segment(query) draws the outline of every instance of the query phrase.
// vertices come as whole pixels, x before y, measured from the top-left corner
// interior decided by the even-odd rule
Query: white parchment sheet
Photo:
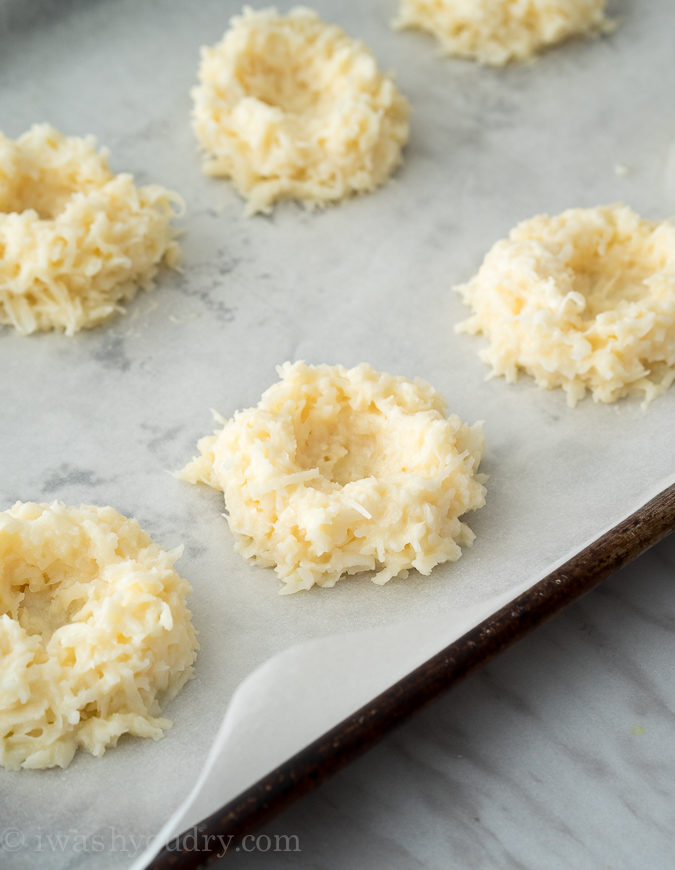
[[[491,244],[532,214],[623,200],[647,217],[662,218],[675,212],[672,42],[675,18],[672,0],[620,0],[609,7],[622,21],[611,38],[567,44],[532,65],[497,71],[439,57],[431,38],[390,30],[395,0],[317,2],[318,12],[367,42],[413,104],[412,133],[404,165],[389,185],[372,195],[312,214],[292,203],[279,206],[271,217],[243,218],[243,204],[227,182],[204,178],[188,116],[200,45],[217,42],[238,5],[227,0],[65,0],[61,3],[0,0],[0,129],[13,138],[37,121],[49,121],[68,134],[94,133],[110,150],[113,169],[177,189],[187,201],[182,273],[162,272],[157,289],[136,299],[123,318],[70,339],[55,334],[23,338],[0,331],[0,480],[3,509],[17,499],[110,504],[139,521],[162,546],[186,545],[178,568],[194,587],[191,605],[201,644],[195,678],[166,710],[176,724],[161,742],[126,739],[99,760],[80,753],[68,770],[1,772],[0,864],[5,868],[141,867],[160,841],[143,854],[159,830],[163,839],[195,823],[523,590],[674,481],[675,389],[644,411],[637,402],[567,408],[561,391],[541,392],[526,378],[514,387],[486,377],[477,355],[482,339],[452,333],[466,312],[452,285],[470,278]],[[272,570],[252,567],[234,553],[219,493],[179,482],[169,474],[193,456],[197,439],[212,429],[211,407],[226,415],[253,404],[276,377],[274,366],[288,359],[353,365],[359,362],[433,383],[465,421],[485,420],[488,504],[468,520],[478,538],[458,563],[377,588],[365,576],[344,581],[334,588],[280,598]]]

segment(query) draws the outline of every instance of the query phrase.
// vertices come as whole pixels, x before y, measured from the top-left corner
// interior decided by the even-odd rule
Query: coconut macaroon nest
[[[507,239],[494,244],[474,279],[457,288],[475,313],[457,328],[462,332],[483,333],[490,342],[480,355],[495,373],[513,382],[521,369],[533,377],[540,387],[563,387],[572,406],[589,390],[596,401],[609,403],[629,394],[643,395],[646,403],[665,391],[675,379],[675,223],[668,221],[660,223],[644,220],[623,204],[567,211],[557,216],[539,215],[516,226]]]
[[[94,138],[66,137],[47,124],[39,124],[13,142],[0,133],[0,322],[15,327],[22,335],[42,330],[59,329],[70,335],[83,328],[95,326],[122,309],[121,303],[132,298],[140,288],[149,289],[161,261],[175,266],[179,251],[170,222],[183,203],[178,195],[156,185],[136,187],[130,174],[114,175],[109,168],[105,152],[97,152]]]
[[[159,739],[172,722],[160,716],[160,702],[173,698],[191,676],[197,643],[185,597],[192,590],[172,567],[182,550],[167,552],[159,548],[133,519],[127,519],[109,507],[82,506],[74,509],[57,502],[49,504],[18,503],[0,516],[0,764],[10,769],[67,767],[79,746],[98,757],[124,733]]]
[[[475,59],[484,64],[499,66],[509,62],[530,60],[539,52],[555,44],[579,35],[595,35],[612,30],[615,26],[604,15],[606,0],[400,0],[399,13],[394,25],[398,28],[414,28],[429,32],[437,38],[446,54],[463,58]]]
[[[390,78],[379,73],[373,54],[361,43],[350,38],[339,27],[325,23],[311,10],[297,7],[282,17],[273,8],[256,12],[246,7],[241,15],[234,17],[222,41],[213,48],[203,48],[198,87],[194,88],[193,130],[208,156],[204,168],[209,175],[230,177],[239,193],[247,199],[246,213],[268,212],[276,200],[293,197],[313,206],[339,200],[350,194],[367,192],[384,183],[401,161],[401,150],[408,138],[409,106]]]
[[[202,482],[224,492],[228,521],[238,552],[260,564],[274,567],[286,594],[314,586],[332,586],[344,575],[375,570],[374,583],[381,584],[414,568],[426,575],[439,563],[458,560],[461,546],[472,543],[474,534],[459,518],[485,504],[484,476],[477,473],[484,443],[479,423],[469,428],[455,415],[445,416],[445,402],[428,383],[380,373],[364,363],[352,369],[326,365],[310,366],[299,362],[282,364],[277,371],[282,379],[263,394],[257,407],[238,412],[214,434],[199,441],[200,454],[179,475],[191,482]]]

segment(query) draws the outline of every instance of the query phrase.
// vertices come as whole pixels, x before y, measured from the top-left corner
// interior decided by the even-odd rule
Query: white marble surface
[[[675,536],[670,537],[439,699],[385,739],[377,747],[264,827],[259,851],[231,853],[215,866],[231,868],[401,868],[564,870],[668,870],[675,867],[675,742],[672,737],[675,712],[675,597]],[[297,836],[301,852],[266,852],[277,834]]]

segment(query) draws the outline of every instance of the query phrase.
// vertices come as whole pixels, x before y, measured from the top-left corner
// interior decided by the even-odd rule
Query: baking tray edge
[[[188,869],[205,867],[217,860],[218,836],[232,837],[232,843],[257,830],[297,800],[371,748],[389,732],[446,690],[482,666],[662,539],[675,529],[675,488],[675,483],[481,623],[418,667],[258,781],[196,826],[206,843],[214,842],[214,850],[197,852],[175,848],[184,838],[180,836],[163,848],[147,866],[148,870]]]

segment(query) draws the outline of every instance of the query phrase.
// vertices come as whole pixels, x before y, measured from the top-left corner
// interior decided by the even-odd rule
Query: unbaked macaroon
[[[261,565],[273,566],[287,594],[317,585],[331,587],[344,575],[374,570],[373,582],[381,585],[413,568],[426,575],[438,564],[459,559],[462,546],[471,544],[475,536],[460,517],[485,503],[484,476],[477,472],[484,444],[480,423],[469,427],[454,414],[446,416],[446,401],[427,383],[375,371],[364,363],[353,368],[288,362],[277,368],[281,379],[263,394],[257,407],[237,412],[231,420],[219,418],[222,428],[199,441],[199,454],[179,475],[187,481],[204,483],[224,492],[228,522],[239,553]]]
[[[248,8],[234,18],[220,44],[202,50],[198,87],[193,88],[193,129],[206,154],[204,167],[206,174],[231,178],[238,192],[247,199],[246,214],[270,211],[274,202],[283,198],[297,199],[308,205],[322,205],[358,193],[369,192],[385,182],[402,160],[401,153],[409,133],[407,101],[398,91],[391,77],[381,74],[369,49],[307,8],[294,8],[285,16],[272,9],[254,11]]]
[[[160,739],[172,723],[161,715],[161,705],[175,696],[192,675],[197,643],[186,599],[191,587],[172,567],[182,550],[163,551],[135,521],[124,517],[110,507],[83,506],[75,508],[55,502],[50,504],[18,503],[0,516],[0,765],[9,769],[67,767],[79,747],[98,757],[124,734]]]
[[[14,142],[0,133],[0,323],[10,325],[23,334],[55,329],[70,334],[97,325],[123,309],[123,303],[133,298],[140,288],[150,289],[161,261],[172,267],[178,264],[179,250],[170,221],[183,208],[180,196],[158,185],[136,186],[130,173],[112,174],[105,151],[97,151],[94,137],[66,137],[47,124],[37,124]]]
[[[646,404],[666,390],[675,380],[675,223],[646,221],[622,204],[599,207],[570,209],[557,216],[539,215],[516,225],[507,238],[494,244],[473,280],[456,288],[474,312],[457,330],[485,336],[490,344],[479,353],[495,374],[514,382],[522,370],[533,377],[541,388],[563,388],[572,407],[589,391],[596,402],[612,402],[631,394],[643,396]]]
[[[393,25],[399,29],[410,28],[426,31],[437,38],[446,54],[462,58],[474,59],[484,64],[500,66],[512,61],[529,61],[542,50],[575,36],[605,33],[613,29],[614,25],[605,15],[606,0],[400,0],[398,16]]]

